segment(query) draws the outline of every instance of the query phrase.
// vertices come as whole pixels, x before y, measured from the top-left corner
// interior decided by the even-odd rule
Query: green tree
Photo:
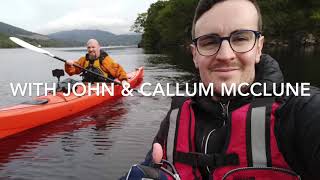
[[[156,20],[158,26],[160,31],[161,39],[161,44],[165,47],[170,46],[185,45],[190,44],[191,40],[191,33],[193,16],[197,2],[197,0],[172,0],[162,9],[161,9]]]
[[[137,33],[143,33],[144,31],[145,24],[147,17],[147,13],[140,13],[136,19],[134,23],[130,28],[130,31],[133,31]]]

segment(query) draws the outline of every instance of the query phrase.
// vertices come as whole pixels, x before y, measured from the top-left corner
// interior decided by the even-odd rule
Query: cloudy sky
[[[158,0],[4,0],[1,2],[0,13],[0,22],[2,22],[22,28],[37,33],[46,34],[64,30],[81,29],[98,29],[113,32],[111,33],[119,34],[130,33],[129,29],[136,18],[138,13],[146,12],[150,5]]]

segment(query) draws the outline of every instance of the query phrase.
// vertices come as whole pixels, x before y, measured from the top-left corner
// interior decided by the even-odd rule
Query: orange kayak
[[[114,85],[114,93],[112,96],[108,93],[104,93],[104,95],[97,96],[96,94],[92,93],[91,95],[77,96],[75,94],[71,94],[68,96],[63,95],[63,92],[58,92],[54,95],[40,96],[33,99],[34,102],[42,102],[37,104],[27,104],[25,103],[9,107],[1,108],[0,111],[0,139],[3,138],[14,135],[23,131],[57,120],[74,114],[85,110],[89,108],[102,103],[118,97],[122,96],[121,91],[123,88],[119,85]],[[142,81],[144,74],[144,68],[140,67],[135,71],[128,74],[128,82],[130,83],[130,87],[133,88],[139,85]]]

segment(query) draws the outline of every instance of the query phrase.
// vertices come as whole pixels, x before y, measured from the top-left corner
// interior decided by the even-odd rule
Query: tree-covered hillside
[[[320,1],[318,0],[264,0],[258,0],[263,16],[263,34],[265,35],[267,42],[276,45],[286,44],[305,45],[314,45],[320,43]],[[191,29],[193,16],[198,0],[159,0],[151,5],[146,13],[140,13],[131,29],[137,32],[143,32],[141,44],[147,50],[154,50],[165,49],[174,46],[188,45],[191,41]]]

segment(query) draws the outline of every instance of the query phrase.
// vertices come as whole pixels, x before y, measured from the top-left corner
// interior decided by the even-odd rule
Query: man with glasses
[[[261,32],[262,28],[262,22],[259,8],[255,0],[200,0],[195,13],[192,32],[193,40],[191,47],[195,66],[199,71],[201,80],[206,86],[214,82],[215,96],[211,97],[196,96],[189,98],[174,98],[167,116],[163,121],[155,138],[153,146],[142,165],[133,166],[127,177],[129,179],[149,178],[158,179],[232,179],[237,180],[284,179],[320,179],[320,90],[312,87],[311,88],[309,97],[288,96],[280,97],[230,96],[221,96],[223,83],[228,87],[234,84],[238,87],[242,83],[252,84],[255,82],[266,83],[267,92],[273,91],[270,85],[283,83],[283,77],[277,62],[269,56],[262,54],[264,38]],[[249,92],[249,87],[240,89],[244,92]],[[255,92],[264,92],[263,88],[257,88]]]

